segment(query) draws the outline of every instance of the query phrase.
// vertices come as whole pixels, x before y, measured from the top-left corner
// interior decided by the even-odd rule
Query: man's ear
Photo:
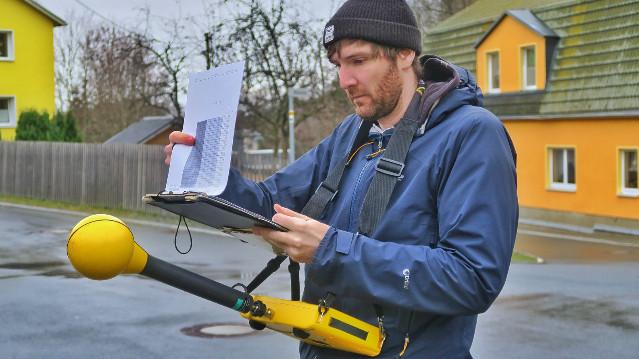
[[[398,54],[397,57],[397,64],[399,69],[404,70],[411,70],[413,61],[416,55],[415,51],[410,49],[401,49]]]

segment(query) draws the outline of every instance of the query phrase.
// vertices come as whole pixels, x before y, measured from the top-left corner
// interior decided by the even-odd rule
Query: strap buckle
[[[392,159],[381,157],[376,166],[376,171],[388,175],[395,177],[401,178],[403,177],[402,173],[405,166],[405,164],[401,162]]]
[[[335,198],[339,191],[338,189],[334,189],[330,187],[323,181],[322,181],[317,188],[316,187],[315,193],[319,192],[321,188],[323,188],[329,192],[333,194],[332,195],[329,201],[330,202],[332,202],[334,198]]]
[[[329,307],[327,304],[325,299],[321,299],[318,304],[318,313],[319,311],[318,323],[322,321],[323,318],[327,311],[328,311]]]
[[[378,326],[380,333],[379,346],[382,347],[385,341],[386,337],[386,331],[384,325],[384,316],[382,315],[378,315],[377,319],[378,321]]]
[[[321,322],[323,318],[326,313],[330,308],[335,298],[335,294],[329,292],[328,291],[325,297],[320,299],[318,303],[318,308],[319,316],[317,322]]]

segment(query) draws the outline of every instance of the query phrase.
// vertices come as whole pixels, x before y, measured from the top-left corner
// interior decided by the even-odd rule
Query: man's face
[[[344,41],[330,59],[338,68],[340,87],[345,91],[357,114],[364,119],[375,120],[391,113],[398,103],[402,92],[402,84],[397,64],[382,53],[376,54],[372,44],[364,41]]]

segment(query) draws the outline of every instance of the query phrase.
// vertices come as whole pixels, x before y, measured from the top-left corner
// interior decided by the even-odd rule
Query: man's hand
[[[195,138],[192,136],[187,134],[180,131],[173,131],[169,136],[170,143],[164,147],[165,157],[165,165],[169,165],[171,161],[172,152],[174,144],[182,144],[192,146],[195,144]]]
[[[329,228],[329,226],[304,215],[279,205],[275,204],[274,208],[277,213],[273,217],[273,221],[289,229],[288,232],[266,229],[262,227],[253,227],[254,233],[261,236],[266,240],[275,246],[282,249],[290,258],[297,262],[304,263],[308,263],[312,260],[319,245]]]

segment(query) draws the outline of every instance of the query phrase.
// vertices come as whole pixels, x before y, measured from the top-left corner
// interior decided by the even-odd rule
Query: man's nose
[[[340,88],[345,89],[347,89],[353,87],[357,82],[356,78],[353,73],[343,66],[341,68],[340,66],[338,73]]]

